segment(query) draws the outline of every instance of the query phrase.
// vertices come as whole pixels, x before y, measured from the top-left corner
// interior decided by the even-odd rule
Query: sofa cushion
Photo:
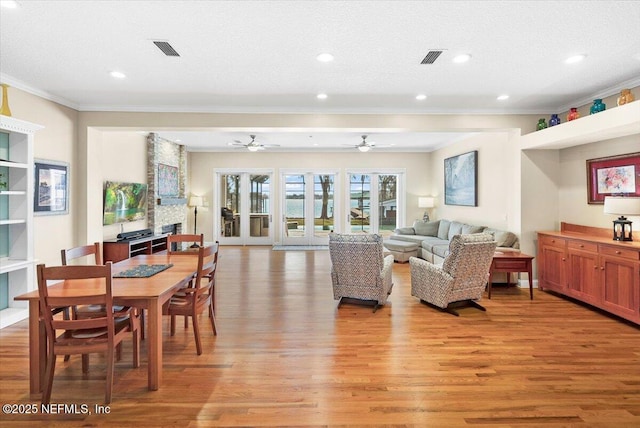
[[[448,240],[448,236],[450,224],[451,222],[447,220],[440,220],[439,225],[437,237],[441,239],[443,239]]]
[[[448,241],[435,237],[425,237],[423,241],[421,243],[421,247],[426,250],[430,252],[432,252],[432,250],[433,246],[444,245],[448,245]]]
[[[434,237],[438,235],[438,231],[440,222],[441,221],[427,222],[420,220],[414,221],[413,227],[417,235],[432,236]]]
[[[517,240],[517,236],[513,233],[508,231],[504,231],[490,228],[486,228],[483,232],[493,236],[493,238],[497,243],[497,247],[512,247],[516,244]]]
[[[423,241],[424,239],[431,238],[421,235],[393,235],[389,238],[391,239],[401,241],[418,243],[416,244],[420,245]]]
[[[395,234],[400,235],[415,235],[416,233],[415,229],[412,227],[404,227],[402,228],[396,228],[394,231]]]
[[[486,227],[484,226],[477,226],[465,224],[463,224],[462,230],[462,234],[469,234],[482,233]]]
[[[463,224],[459,222],[455,221],[451,221],[447,237],[448,240],[451,240],[455,235],[462,234],[462,232]]]
[[[442,258],[444,258],[448,255],[449,251],[449,242],[437,245],[432,246],[432,253]]]

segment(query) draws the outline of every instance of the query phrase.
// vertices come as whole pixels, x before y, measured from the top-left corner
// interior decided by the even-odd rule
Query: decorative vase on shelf
[[[590,114],[595,114],[603,111],[606,110],[606,106],[602,101],[602,99],[594,99],[593,104],[590,109]]]
[[[541,130],[547,128],[547,124],[544,118],[540,118],[537,124],[537,130]]]
[[[571,109],[570,107],[570,111],[567,116],[567,121],[571,121],[579,118],[580,117],[580,113],[578,111],[576,107],[572,107]]]
[[[6,116],[11,116],[11,111],[9,107],[8,97],[7,92],[8,85],[6,84],[0,84],[2,88],[2,103],[0,107],[0,114]]]
[[[634,101],[634,97],[630,90],[631,89],[622,89],[620,95],[617,100],[617,104],[618,106],[629,103]]]
[[[560,118],[559,118],[558,114],[552,114],[549,121],[549,127],[555,126],[560,124],[561,122]]]

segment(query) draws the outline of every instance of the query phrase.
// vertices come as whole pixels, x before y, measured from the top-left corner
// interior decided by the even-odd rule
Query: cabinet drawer
[[[604,245],[600,245],[599,249],[601,254],[611,256],[619,257],[630,260],[640,261],[640,250],[632,249],[628,249],[619,247]]]
[[[585,251],[594,252],[594,253],[598,251],[598,245],[595,243],[586,242],[582,241],[577,241],[572,240],[568,241],[568,248],[571,249],[581,250]]]
[[[539,241],[539,245],[552,246],[560,248],[564,248],[565,246],[566,241],[565,239],[549,236],[540,236]]]

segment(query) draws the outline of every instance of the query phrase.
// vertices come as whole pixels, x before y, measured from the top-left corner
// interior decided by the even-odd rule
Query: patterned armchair
[[[455,235],[450,242],[449,252],[441,266],[434,265],[424,260],[414,257],[410,258],[411,282],[411,295],[457,316],[454,306],[466,303],[485,311],[484,307],[476,302],[481,299],[487,283],[491,262],[497,244],[491,235],[479,233],[480,234]]]
[[[378,307],[385,304],[392,289],[392,268],[394,259],[391,254],[383,258],[383,240],[380,235],[372,234],[343,234],[331,233],[329,237],[329,249],[332,266],[331,275],[335,300],[340,300],[338,307],[346,300],[352,303],[362,303],[374,305],[374,313]]]

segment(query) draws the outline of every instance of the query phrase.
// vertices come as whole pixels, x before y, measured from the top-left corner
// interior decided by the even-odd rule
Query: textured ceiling
[[[18,9],[0,9],[0,80],[79,110],[199,112],[379,113],[495,113],[506,114],[562,112],[572,105],[587,104],[593,97],[611,95],[623,87],[640,86],[640,5],[638,1],[159,1],[18,1]],[[239,135],[190,135],[185,138],[207,138],[207,144],[221,148],[231,139],[248,139],[249,131]],[[156,40],[168,41],[181,57],[167,57],[151,42]],[[419,63],[432,48],[444,50],[432,66]],[[580,53],[588,55],[584,61],[570,65],[563,63],[567,57]],[[316,61],[317,54],[329,51],[336,59],[328,64]],[[465,64],[452,63],[453,56],[468,52],[473,58]],[[442,144],[441,136],[422,136],[423,144]],[[108,75],[113,69],[126,73],[126,79],[117,80]],[[496,101],[499,94],[511,95],[507,101]],[[396,148],[404,147],[403,136],[398,136]],[[322,91],[329,96],[323,101],[315,97]],[[414,98],[420,92],[428,97],[421,102]],[[334,147],[345,143],[339,137]],[[451,141],[463,136],[449,135]]]

